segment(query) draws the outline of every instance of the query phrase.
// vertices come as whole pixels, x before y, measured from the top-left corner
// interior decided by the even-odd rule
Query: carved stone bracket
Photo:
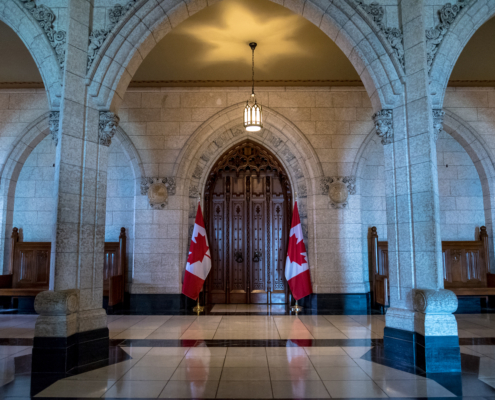
[[[100,144],[108,147],[109,146],[118,126],[120,119],[115,113],[108,111],[100,111],[99,122],[99,142]]]
[[[60,112],[58,111],[51,111],[49,114],[49,124],[50,132],[52,136],[52,139],[56,147],[58,144],[59,130],[59,126]]]
[[[62,30],[56,31],[54,28],[53,23],[56,17],[54,12],[48,7],[41,4],[37,5],[33,0],[20,0],[24,6],[36,20],[43,30],[55,52],[59,65],[62,70],[64,69],[65,57],[66,31]]]
[[[440,23],[434,27],[426,30],[426,42],[427,58],[428,70],[430,71],[438,49],[445,35],[459,13],[471,0],[458,0],[457,4],[446,3],[438,12]]]
[[[384,145],[389,144],[393,142],[394,133],[393,124],[393,110],[384,109],[384,110],[379,111],[372,116],[373,121],[374,119],[376,133],[381,139],[381,143]]]
[[[383,33],[389,42],[392,48],[395,52],[401,66],[404,68],[404,58],[403,35],[399,28],[390,28],[386,27],[383,20],[385,13],[384,8],[376,2],[373,2],[368,5],[364,4],[362,0],[356,0],[359,5],[364,9],[366,13],[370,15]]]
[[[106,38],[111,31],[123,16],[136,4],[138,0],[131,0],[124,6],[117,4],[113,6],[108,12],[110,24],[106,29],[103,29],[92,31],[89,37],[88,59],[87,66],[88,72],[101,47]]]
[[[176,179],[172,177],[156,178],[158,177],[150,177],[148,178],[143,178],[141,181],[141,194],[148,196],[150,206],[154,209],[164,209],[168,202],[168,195],[175,195],[176,191]]]
[[[189,188],[189,197],[197,199],[199,196],[199,191],[197,187],[198,186],[191,185]]]
[[[442,132],[443,128],[443,123],[445,112],[441,109],[434,109],[432,110],[433,116],[433,130],[434,138],[435,142],[437,140],[440,133]]]
[[[332,208],[346,208],[348,204],[348,196],[356,194],[356,178],[353,176],[337,176],[335,177],[324,177],[321,179],[320,186],[321,194],[329,196],[330,200],[330,204]]]

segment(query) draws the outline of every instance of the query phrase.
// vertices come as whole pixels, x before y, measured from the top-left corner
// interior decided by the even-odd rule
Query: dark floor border
[[[370,346],[374,346],[383,344],[383,339],[278,339],[256,340],[170,340],[148,339],[110,339],[110,346],[133,347],[347,347]]]
[[[157,347],[195,347],[199,346],[220,347],[230,346],[234,347],[290,347],[290,345],[308,347],[312,346],[317,347],[327,346],[332,347],[373,346],[378,345],[383,343],[383,339],[283,339],[251,340],[181,340],[137,339],[110,339],[110,346],[125,346],[146,347],[150,346]],[[472,345],[495,345],[495,338],[459,338],[459,345],[463,346]],[[33,339],[19,338],[0,338],[0,346],[33,346]]]

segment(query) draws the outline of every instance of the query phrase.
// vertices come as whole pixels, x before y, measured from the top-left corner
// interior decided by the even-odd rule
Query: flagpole
[[[302,310],[304,308],[298,305],[298,300],[296,299],[295,305],[291,307],[291,311],[296,313],[296,314]],[[297,202],[297,190],[295,193],[295,202]],[[292,293],[292,297],[294,297],[293,295]]]
[[[197,313],[198,317],[200,314],[200,313],[204,311],[204,307],[200,305],[200,292],[198,295],[197,302],[196,306],[193,308],[193,312]],[[198,203],[201,204],[201,198],[199,193],[198,196]]]

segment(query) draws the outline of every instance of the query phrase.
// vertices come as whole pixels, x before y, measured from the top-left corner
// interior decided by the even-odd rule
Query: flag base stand
[[[196,312],[199,316],[199,312],[200,313],[204,311],[204,307],[202,306],[200,306],[199,297],[198,295],[197,304],[193,309],[193,312]]]
[[[297,299],[295,305],[291,307],[291,311],[294,312],[298,313],[299,312],[304,308],[298,305],[298,303]]]

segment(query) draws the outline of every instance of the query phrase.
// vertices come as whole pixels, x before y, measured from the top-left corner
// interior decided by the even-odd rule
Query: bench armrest
[[[12,279],[13,275],[11,274],[7,274],[9,275],[0,275],[0,288],[12,288]]]

